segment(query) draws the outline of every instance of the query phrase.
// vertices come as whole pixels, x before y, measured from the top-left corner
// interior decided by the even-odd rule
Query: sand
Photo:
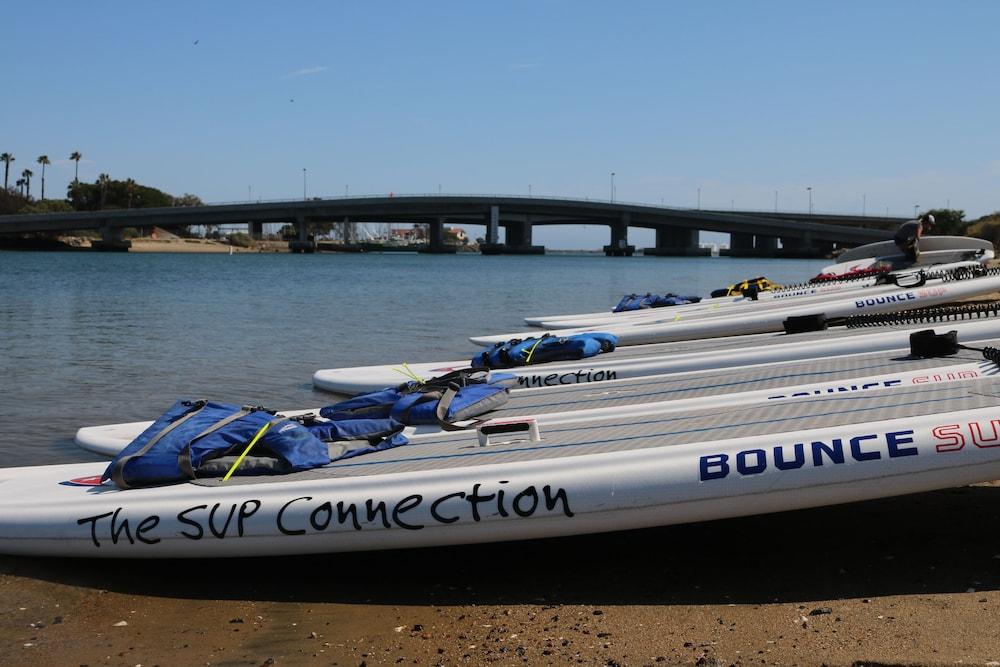
[[[145,253],[156,252],[187,253],[231,253],[235,254],[269,252],[288,252],[288,243],[283,241],[263,242],[255,242],[253,248],[241,248],[217,241],[204,239],[162,239],[134,238],[129,252]]]
[[[269,559],[134,562],[0,558],[0,663],[7,665],[196,665],[597,664],[601,665],[1000,664],[1000,545],[995,532],[1000,516],[1000,484],[994,483],[894,499],[741,519],[596,536],[424,550]]]

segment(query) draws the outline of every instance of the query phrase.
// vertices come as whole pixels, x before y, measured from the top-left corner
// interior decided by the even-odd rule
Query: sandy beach
[[[205,239],[164,239],[134,238],[129,252],[141,253],[161,252],[180,253],[231,253],[235,254],[269,252],[288,252],[288,243],[283,241],[265,241],[255,242],[253,247],[239,247],[217,241]]]
[[[130,562],[0,558],[0,661],[6,665],[193,665],[596,664],[600,665],[997,664],[1000,659],[1000,548],[993,529],[1000,517],[1000,485],[992,483],[919,495],[821,509],[650,530],[529,542],[406,551],[269,559]]]

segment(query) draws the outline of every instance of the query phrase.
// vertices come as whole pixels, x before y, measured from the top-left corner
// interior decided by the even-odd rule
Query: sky
[[[174,2],[166,3],[109,2],[46,2],[11,4],[4,12],[4,65],[0,71],[0,151],[16,155],[12,170],[33,169],[38,186],[38,155],[48,154],[47,195],[64,192],[74,173],[69,153],[81,151],[80,178],[91,182],[101,173],[213,202],[302,197],[304,168],[309,196],[436,193],[532,195],[608,199],[613,171],[617,200],[692,208],[765,210],[805,211],[811,187],[815,211],[907,215],[915,211],[948,206],[965,210],[968,220],[1000,209],[1000,52],[995,43],[1000,1],[671,1],[622,3],[551,0],[496,2]],[[598,247],[608,242],[607,227],[536,228],[535,242],[555,247]],[[632,229],[629,240],[643,244],[643,232]]]

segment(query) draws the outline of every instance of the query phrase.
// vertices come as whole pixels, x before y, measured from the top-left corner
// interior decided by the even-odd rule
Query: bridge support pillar
[[[755,248],[757,256],[762,256],[773,257],[778,255],[778,237],[757,235],[755,238]]]
[[[486,226],[487,230],[486,239],[487,244],[494,245],[499,244],[499,206],[491,206],[486,216]]]
[[[656,247],[643,249],[643,254],[653,256],[706,256],[711,254],[711,248],[703,249],[699,247],[699,230],[680,227],[658,227],[656,231]]]
[[[756,255],[754,248],[754,235],[743,233],[730,233],[730,246],[728,251],[723,251],[719,254],[738,257],[751,257]]]
[[[123,228],[104,226],[100,228],[101,239],[92,241],[91,246],[92,250],[107,252],[127,252],[132,245],[130,240],[124,239],[122,234]]]
[[[818,243],[808,238],[781,237],[782,245],[781,256],[792,258],[821,258],[829,256],[832,250],[832,244],[828,243]]]
[[[530,217],[526,217],[523,221],[510,222],[505,224],[505,243],[499,243],[499,231],[500,223],[498,206],[491,206],[486,216],[486,242],[479,247],[482,255],[521,254],[545,254],[544,246],[532,245],[532,229]]]
[[[611,223],[611,243],[603,248],[606,256],[632,256],[635,250],[635,246],[628,245],[627,232],[630,221],[630,213],[624,211],[620,220]]]
[[[313,253],[316,249],[316,243],[314,237],[309,234],[307,219],[303,216],[298,216],[295,222],[295,226],[297,234],[297,239],[289,241],[289,247],[292,253]]]
[[[440,217],[428,223],[428,243],[418,251],[422,253],[435,254],[454,254],[457,250],[455,246],[449,246],[444,243],[444,229],[446,218]]]
[[[252,239],[257,240],[261,240],[263,237],[263,222],[252,222],[248,222],[248,234]]]

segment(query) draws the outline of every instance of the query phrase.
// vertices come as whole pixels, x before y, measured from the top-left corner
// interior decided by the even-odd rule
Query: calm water
[[[153,419],[179,397],[202,397],[281,408],[320,406],[331,399],[311,387],[311,374],[318,368],[469,358],[477,349],[465,340],[468,335],[523,330],[523,315],[589,312],[611,308],[624,293],[654,291],[701,295],[742,278],[763,275],[780,282],[802,282],[829,262],[821,260],[745,260],[722,258],[606,258],[602,256],[486,257],[475,255],[234,255],[39,253],[0,253],[0,467],[98,459],[71,444],[78,426]]]

